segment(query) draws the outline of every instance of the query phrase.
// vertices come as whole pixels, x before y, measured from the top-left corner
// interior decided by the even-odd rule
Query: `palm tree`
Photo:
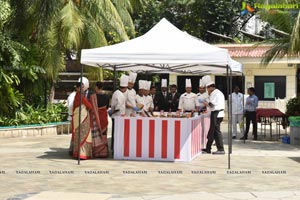
[[[80,57],[80,50],[84,48],[90,48],[104,46],[113,40],[116,42],[127,40],[135,35],[133,23],[130,15],[133,11],[141,8],[143,4],[143,0],[91,0],[87,1],[73,0],[53,0],[49,1],[39,0],[27,0],[22,3],[15,0],[10,0],[20,7],[26,7],[27,14],[26,23],[28,27],[26,31],[22,30],[25,34],[30,35],[30,40],[38,44],[42,56],[41,65],[45,69],[52,84],[52,91],[49,100],[53,99],[54,93],[54,84],[57,78],[59,72],[65,69],[65,62],[66,52],[78,52],[77,56]]]
[[[300,12],[297,10],[290,11],[288,10],[273,10],[265,11],[267,10],[262,10],[257,13],[263,21],[268,22],[269,28],[266,32],[270,32],[274,35],[270,37],[267,35],[266,40],[258,44],[268,44],[272,46],[265,54],[264,58],[262,60],[262,65],[267,65],[273,61],[278,58],[282,58],[286,56],[291,57],[297,55],[300,51]],[[280,2],[276,1],[265,1],[265,4],[282,3],[289,3],[285,0],[281,0]]]

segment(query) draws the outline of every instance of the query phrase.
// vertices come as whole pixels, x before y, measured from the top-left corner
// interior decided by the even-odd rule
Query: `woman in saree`
[[[74,158],[78,158],[78,151],[79,153],[78,144],[79,140],[80,142],[80,159],[88,159],[93,157],[93,151],[92,153],[93,145],[91,127],[91,121],[90,111],[92,110],[92,106],[91,104],[87,99],[84,94],[85,89],[82,89],[83,93],[82,95],[81,116],[81,120],[80,125],[81,123],[80,139],[79,136],[79,120],[80,98],[80,87],[78,87],[79,92],[78,90],[76,93],[73,106],[72,126],[72,130],[73,156]]]

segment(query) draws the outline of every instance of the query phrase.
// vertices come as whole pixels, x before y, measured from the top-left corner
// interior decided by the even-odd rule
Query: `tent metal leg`
[[[79,114],[79,120],[78,135],[78,145],[77,143],[78,147],[78,165],[80,165],[80,152],[81,154],[80,150],[81,152],[80,146],[81,130],[81,115],[82,109],[81,111],[82,99],[82,86],[83,70],[83,66],[81,63],[81,71],[80,86],[80,99]],[[76,145],[75,143],[74,145]]]
[[[230,155],[232,152],[232,127],[233,129],[232,124],[232,95],[230,95],[229,100],[229,129],[230,127],[229,132],[230,134],[228,135],[230,136],[229,138],[230,144],[229,142],[230,150]],[[230,68],[230,78],[229,89],[229,93],[231,94],[233,90],[232,89],[232,79],[233,79],[232,75],[232,71]]]
[[[230,115],[229,110],[229,67],[227,64],[226,68],[226,72],[227,84],[227,105],[228,121],[228,169],[230,169],[230,163],[231,165],[230,160],[230,139],[233,139],[231,138],[230,137],[230,124],[229,120],[230,118],[229,113]]]
[[[113,91],[117,90],[116,89],[117,75],[116,66],[113,66],[114,79],[113,86]]]
[[[245,104],[244,97],[246,92],[245,81],[245,77],[243,73],[241,74],[242,76],[242,81],[243,95],[243,105],[242,103],[243,107],[243,112],[244,110],[244,106],[245,108],[244,102]],[[243,121],[242,119],[243,124],[242,125],[242,129],[241,131],[244,137],[245,132],[245,130],[244,126],[245,128],[244,117],[243,115]],[[245,136],[243,141],[244,145],[246,141]]]

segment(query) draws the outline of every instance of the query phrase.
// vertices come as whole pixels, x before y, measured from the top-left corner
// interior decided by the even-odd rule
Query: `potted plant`
[[[300,144],[300,98],[293,98],[289,100],[286,106],[286,115],[288,118],[289,123],[290,127],[290,143],[293,144]]]

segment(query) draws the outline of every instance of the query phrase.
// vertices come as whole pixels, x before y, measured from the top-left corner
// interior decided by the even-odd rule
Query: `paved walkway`
[[[57,199],[89,199],[130,200],[153,199],[157,200],[196,199],[220,200],[229,199],[296,199],[300,199],[300,146],[295,146],[283,144],[276,141],[254,141],[250,140],[245,144],[239,140],[235,140],[233,144],[233,153],[231,157],[231,170],[227,169],[228,155],[202,155],[193,161],[188,163],[177,162],[173,163],[167,162],[155,162],[127,161],[107,159],[103,160],[99,159],[83,161],[79,167],[77,161],[72,159],[68,155],[68,148],[70,135],[59,135],[57,136],[29,137],[25,138],[0,138],[0,156],[1,160],[0,167],[0,199],[18,200],[25,199],[32,200]],[[222,128],[226,136],[226,123]]]

